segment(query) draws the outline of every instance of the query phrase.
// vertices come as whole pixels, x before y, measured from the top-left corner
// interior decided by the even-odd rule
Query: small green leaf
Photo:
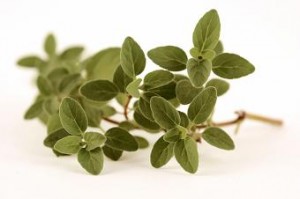
[[[191,103],[188,108],[188,116],[191,121],[195,124],[199,124],[202,123],[207,120],[210,115],[212,112],[216,103],[217,97],[217,92],[215,88],[213,87],[209,87],[207,88],[206,88],[200,93],[195,97]]]
[[[58,87],[60,93],[68,94],[74,89],[80,85],[82,78],[81,80],[81,75],[77,73],[74,74],[66,75],[61,81],[59,85],[59,89]]]
[[[119,66],[116,70],[114,74],[113,81],[115,85],[119,88],[120,92],[124,93],[126,92],[126,88],[130,82],[131,83],[133,80],[134,79],[125,74],[121,66]]]
[[[96,149],[89,151],[88,151],[85,149],[81,149],[79,152],[77,157],[80,164],[86,171],[94,175],[97,175],[102,171],[103,167],[103,162],[104,158],[103,157],[103,153],[101,148],[96,148]]]
[[[102,148],[105,156],[111,159],[112,160],[116,161],[119,160],[122,155],[123,151],[122,150],[118,150],[105,145]]]
[[[78,136],[69,135],[71,136],[67,136],[57,141],[54,146],[54,149],[59,152],[65,154],[69,154],[69,155],[77,153],[81,148],[81,147],[82,138]]]
[[[228,150],[233,150],[235,147],[233,140],[230,137],[226,132],[219,128],[215,127],[210,127],[206,129],[205,130],[202,134],[202,138],[211,145],[221,149]]]
[[[105,134],[105,135],[107,139],[105,143],[107,145],[115,149],[129,151],[136,151],[138,148],[138,144],[133,136],[127,131],[123,129],[118,127],[116,127],[109,129]]]
[[[90,100],[101,101],[107,101],[112,99],[117,96],[117,95],[119,92],[119,90],[117,86],[113,83],[107,80],[94,80],[86,83],[80,88],[80,93],[85,97]]]
[[[138,144],[138,148],[143,149],[148,147],[149,146],[149,142],[144,138],[140,136],[134,136],[134,137],[136,140]]]
[[[181,74],[175,74],[174,77],[174,81],[177,82],[181,81],[182,80],[188,80],[190,79],[186,76]]]
[[[218,55],[220,54],[223,53],[224,50],[223,45],[221,41],[219,41],[214,49],[214,50],[217,56]]]
[[[55,55],[56,49],[56,43],[55,38],[53,34],[49,34],[46,38],[45,40],[44,47],[45,52],[51,57],[54,55]]]
[[[204,50],[209,49],[213,50],[217,44],[219,40],[220,34],[221,25],[220,24],[220,20],[217,11],[213,9],[208,12],[201,18],[197,24],[193,33],[193,41],[194,47],[197,47],[201,53]]]
[[[153,94],[145,92],[141,98],[140,97],[138,103],[139,109],[142,115],[146,118],[151,121],[154,121],[154,118],[153,118],[151,109],[150,104],[150,100],[152,96],[151,95]]]
[[[175,90],[176,88],[176,82],[173,81],[168,84],[163,86],[151,89],[149,89],[146,91],[153,93],[162,97],[168,100],[171,99],[175,98],[176,96]]]
[[[250,74],[254,72],[255,71],[255,67],[247,60],[239,56],[239,55],[227,53],[222,53],[224,54],[220,54],[216,57],[215,58],[212,63],[213,67],[213,72],[217,75],[224,78],[230,79],[239,78]]]
[[[123,107],[127,104],[128,100],[128,94],[120,93],[115,97],[117,98],[115,98],[119,105],[123,106]]]
[[[172,106],[172,104],[163,98],[154,96],[155,97],[152,97],[150,101],[150,105],[153,115],[153,117],[158,124],[163,128],[166,129],[170,129],[175,127],[180,124],[180,118],[179,114],[176,109]]]
[[[207,49],[202,51],[200,56],[204,59],[211,60],[216,56],[216,55],[215,51],[210,49]]]
[[[172,157],[174,153],[173,154],[174,147],[174,143],[169,143],[164,140],[162,135],[162,137],[160,137],[154,145],[152,149],[150,159],[151,157],[151,165],[156,168],[159,168],[167,164]]]
[[[47,133],[48,135],[54,132],[55,132],[60,129],[63,129],[60,119],[60,118],[58,113],[56,113],[49,117],[47,124]]]
[[[185,105],[191,103],[191,101],[204,89],[202,88],[195,88],[191,83],[189,80],[182,80],[178,82],[176,86],[176,96],[180,103]]]
[[[83,47],[79,46],[76,46],[68,48],[61,53],[59,57],[62,60],[75,59],[75,60],[79,58],[82,53],[84,49]]]
[[[130,95],[134,97],[138,98],[140,97],[139,86],[142,81],[142,80],[143,79],[139,78],[137,79],[136,79],[127,85],[126,90],[128,93]]]
[[[163,70],[156,70],[147,74],[144,79],[144,87],[148,89],[160,87],[168,84],[174,79],[174,75],[171,72]]]
[[[155,122],[148,119],[141,114],[139,110],[138,112],[137,110],[135,111],[133,116],[136,123],[140,126],[148,131],[149,131],[153,132],[152,131],[156,132],[160,130],[160,126]]]
[[[71,98],[67,97],[69,98],[64,98],[60,106],[59,110],[59,114],[61,121],[62,125],[67,132],[73,135],[79,135],[83,133],[87,128],[87,117],[84,110],[80,104],[75,100]]]
[[[55,68],[48,73],[47,78],[52,82],[50,83],[54,86],[53,87],[57,89],[58,92],[58,88],[61,81],[65,76],[69,74],[69,72],[66,68],[62,67],[58,67],[60,68]]]
[[[121,65],[123,70],[129,77],[133,78],[143,72],[146,62],[145,55],[143,51],[136,41],[134,41],[132,37],[127,37],[124,41],[121,50],[121,55],[120,53],[121,61]]]
[[[131,122],[126,120],[122,122],[120,122],[119,127],[124,129],[128,131],[135,129],[137,127]]]
[[[209,80],[206,84],[206,87],[210,87],[211,86],[216,88],[217,92],[217,96],[221,96],[226,93],[229,89],[230,86],[229,83],[221,79],[213,79]]]
[[[188,76],[189,76],[192,83],[195,87],[202,87],[203,85],[207,80],[211,72],[212,68],[211,62],[208,60],[197,60],[193,58],[192,58],[188,60],[187,67]]]
[[[173,46],[164,46],[162,47],[158,47],[153,49],[148,52],[148,56],[153,62],[161,67],[171,71],[180,71],[185,69],[186,68],[187,56],[183,50],[177,47]]]
[[[52,115],[58,112],[59,107],[60,103],[56,97],[51,97],[53,98],[48,98],[44,100],[43,106],[43,110],[49,115],[51,116]]]
[[[174,143],[178,141],[180,138],[181,140],[181,136],[180,132],[181,133],[178,128],[174,128],[169,130],[168,130],[164,136],[163,135],[163,139],[167,142],[171,142]]]
[[[42,59],[36,56],[26,56],[28,57],[24,57],[18,60],[17,64],[20,66],[27,67],[39,67],[45,63]]]
[[[33,103],[30,107],[26,112],[24,116],[24,119],[28,120],[31,119],[38,117],[43,111],[43,106],[44,100],[38,100],[40,101],[36,101],[34,104]]]
[[[42,76],[39,76],[37,80],[37,86],[41,94],[48,96],[52,94],[53,92],[53,88],[50,81],[46,78]]]
[[[176,142],[174,150],[176,160],[181,166],[184,170],[190,173],[194,173],[197,171],[199,163],[199,157],[198,153],[197,144],[194,139],[193,139],[190,137],[186,137],[186,139],[180,139],[180,140]]]
[[[117,112],[115,108],[109,105],[104,105],[99,109],[101,113],[102,118],[103,117],[110,117],[116,114]]]
[[[88,60],[86,64],[87,78],[88,80],[103,79],[112,81],[115,72],[117,68],[120,64],[120,48],[109,48],[100,51],[90,58]]]
[[[103,135],[99,133],[95,132],[86,132],[83,137],[87,145],[86,150],[89,151],[90,151],[96,148],[101,146],[106,141],[106,137]]]
[[[51,132],[51,134],[50,134],[46,137],[44,141],[44,145],[48,147],[53,148],[57,141],[65,137],[69,136],[69,133],[63,129],[62,128],[55,131]]]
[[[178,112],[180,116],[180,121],[181,119],[180,124],[180,126],[187,128],[189,125],[189,120],[188,116],[184,113],[180,111],[178,111]]]

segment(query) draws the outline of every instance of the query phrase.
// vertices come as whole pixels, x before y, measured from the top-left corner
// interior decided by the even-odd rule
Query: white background
[[[110,0],[105,1],[19,0],[0,0],[0,104],[1,108],[0,133],[1,137],[0,152],[0,199],[21,198],[65,198],[206,198],[300,198],[300,130],[299,126],[300,108],[299,82],[300,28],[300,0],[256,0],[246,1],[236,0],[218,1],[214,0],[176,1],[148,1]],[[254,112],[282,118],[285,123],[282,128],[268,126],[260,123],[247,122],[242,126],[239,136],[233,136],[236,144],[236,150],[231,152],[222,151],[205,144],[199,145],[200,157],[200,169],[195,175],[186,174],[174,160],[161,169],[152,169],[149,160],[150,149],[124,155],[119,162],[105,161],[105,167],[100,176],[90,176],[82,170],[74,157],[56,158],[49,149],[45,148],[42,143],[45,136],[45,128],[37,121],[23,122],[23,113],[31,103],[36,91],[31,82],[35,72],[16,67],[15,61],[24,54],[38,52],[42,55],[42,41],[47,32],[54,32],[58,38],[60,49],[70,44],[83,44],[87,47],[86,54],[97,51],[108,46],[119,46],[125,37],[129,35],[135,38],[145,51],[157,46],[170,44],[179,46],[187,51],[192,47],[191,37],[195,24],[204,13],[213,8],[217,9],[221,18],[222,28],[221,36],[227,52],[235,52],[247,58],[256,66],[256,72],[249,77],[232,81],[230,93],[218,100],[217,120],[234,118],[233,112],[241,108]],[[152,70],[157,67],[148,60],[148,67]],[[153,143],[157,136],[148,136]],[[228,128],[228,132],[233,132],[233,128]],[[143,131],[136,134],[145,134]]]

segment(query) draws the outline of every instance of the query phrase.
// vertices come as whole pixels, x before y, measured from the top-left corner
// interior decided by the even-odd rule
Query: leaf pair
[[[163,166],[172,158],[174,154],[177,161],[181,166],[184,170],[190,173],[194,173],[197,171],[199,162],[199,158],[198,154],[197,145],[195,141],[192,138],[188,137],[187,138],[178,140],[176,143],[172,142],[167,142],[161,137],[154,145],[151,154],[151,163],[153,167],[158,168],[162,167]]]

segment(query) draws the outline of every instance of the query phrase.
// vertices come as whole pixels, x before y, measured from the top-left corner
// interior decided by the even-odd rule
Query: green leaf
[[[230,137],[226,132],[219,128],[215,127],[210,127],[204,130],[206,131],[203,132],[201,137],[208,143],[211,145],[221,149],[228,150],[233,150],[235,147],[233,140]]]
[[[101,145],[105,143],[106,139],[107,138],[103,135],[99,133],[95,132],[86,132],[83,137],[87,145],[86,150],[89,151],[90,151],[96,148],[101,146]]]
[[[59,85],[59,89],[58,87],[60,93],[68,94],[74,89],[79,86],[82,80],[81,77],[81,75],[77,73],[74,74],[66,75],[61,81]]]
[[[149,146],[149,142],[144,138],[140,136],[134,136],[134,137],[138,144],[138,148],[143,149],[148,147]]]
[[[53,148],[57,141],[67,136],[69,136],[69,133],[63,129],[61,129],[63,128],[59,129],[55,131],[51,132],[51,134],[47,134],[49,135],[45,138],[44,142],[44,145],[48,147]]]
[[[151,89],[146,90],[148,91],[155,94],[160,96],[168,100],[171,99],[175,98],[176,96],[175,90],[176,88],[176,82],[173,81],[168,84],[163,86]]]
[[[202,123],[207,120],[210,115],[212,112],[216,103],[217,97],[217,92],[215,88],[213,87],[209,87],[207,88],[206,88],[200,93],[195,97],[191,103],[188,108],[188,116],[191,121],[195,124],[199,124]]]
[[[133,78],[143,72],[146,62],[145,55],[143,51],[136,41],[134,41],[132,37],[127,37],[124,41],[121,50],[121,55],[120,53],[121,61],[121,65],[123,70],[129,77]]]
[[[83,47],[79,46],[76,46],[68,48],[61,53],[59,57],[62,60],[74,59],[78,59],[82,53],[84,49]]]
[[[120,122],[119,127],[124,129],[128,131],[135,129],[137,127],[131,122],[126,120],[122,122]]]
[[[34,104],[33,103],[30,107],[26,112],[24,116],[24,119],[28,120],[31,119],[38,117],[43,111],[43,106],[44,100],[38,100],[40,101],[36,101]]]
[[[127,131],[123,129],[118,127],[116,127],[109,129],[105,134],[105,135],[107,139],[105,143],[107,145],[115,149],[129,151],[136,151],[138,148],[138,144],[133,136]]]
[[[113,83],[107,80],[94,80],[86,83],[80,88],[80,93],[85,97],[90,100],[101,101],[107,101],[112,99],[117,96],[117,95],[119,92],[119,90],[117,86]]]
[[[137,79],[136,79],[127,85],[126,90],[128,93],[130,95],[134,97],[138,98],[140,97],[139,86],[142,81],[142,80],[143,79],[139,78]]]
[[[180,126],[187,128],[189,125],[189,120],[188,116],[184,113],[180,111],[178,111],[180,118]]]
[[[119,88],[120,92],[125,93],[126,93],[126,88],[130,82],[131,83],[133,80],[134,79],[125,74],[121,66],[119,66],[116,70],[114,74],[113,81],[115,85]]]
[[[89,151],[88,151],[85,149],[81,149],[79,152],[77,157],[80,164],[86,171],[94,175],[97,175],[102,171],[103,167],[103,162],[104,158],[103,157],[103,153],[101,148],[96,148],[96,149]]]
[[[178,126],[174,128],[167,131],[165,135],[163,137],[164,140],[168,142],[174,142],[174,143],[181,139],[185,139],[185,138],[187,134],[187,129],[186,129],[182,127]]]
[[[113,79],[114,74],[117,68],[120,64],[120,48],[109,48],[101,51],[96,54],[90,58],[87,62],[86,66],[87,76],[88,80],[103,79],[112,81]]]
[[[193,34],[193,41],[194,47],[197,47],[201,53],[204,50],[209,49],[213,50],[217,44],[219,40],[220,34],[221,25],[220,24],[220,20],[217,11],[213,9],[208,12],[200,19],[195,28]]]
[[[156,70],[147,74],[144,79],[144,87],[148,89],[160,87],[168,84],[174,79],[174,75],[171,72],[163,70]]]
[[[250,74],[254,72],[255,71],[255,67],[247,60],[239,56],[239,55],[227,53],[222,53],[224,54],[221,54],[216,57],[215,58],[212,63],[213,67],[212,68],[214,73],[219,76],[225,78],[230,79],[239,78]]]
[[[150,104],[150,100],[152,96],[150,98],[151,93],[146,93],[148,92],[144,93],[142,97],[140,98],[139,99],[138,104],[140,112],[144,117],[151,121],[154,121],[154,118],[153,118],[151,109]]]
[[[77,153],[81,148],[81,147],[82,138],[78,136],[69,135],[71,136],[67,136],[57,141],[54,146],[54,149],[59,152],[65,154],[69,154],[69,155]]]
[[[109,105],[104,105],[99,109],[101,113],[102,118],[103,117],[110,117],[116,114],[117,112],[115,108]]]
[[[60,103],[56,97],[53,97],[45,99],[43,105],[43,109],[47,114],[51,116],[52,115],[58,112],[59,107]]]
[[[180,103],[185,105],[191,103],[191,101],[204,89],[202,88],[196,88],[191,84],[189,80],[182,80],[178,82],[176,86],[176,96]]]
[[[166,129],[170,129],[175,127],[180,124],[180,118],[179,114],[176,109],[172,106],[172,104],[163,98],[162,97],[158,97],[154,96],[156,97],[152,97],[150,101],[150,106],[152,111],[153,117],[158,124],[163,128]]]
[[[45,63],[42,59],[36,56],[26,56],[28,57],[24,57],[18,60],[17,64],[20,66],[27,67],[39,67]]]
[[[48,135],[54,132],[55,132],[60,129],[63,129],[60,119],[60,118],[58,113],[56,113],[49,117],[47,124],[47,133]]]
[[[171,158],[172,158],[173,154],[174,147],[174,143],[169,143],[164,140],[162,135],[162,137],[160,137],[154,145],[152,150],[151,153],[150,160],[151,158],[151,165],[156,168],[159,168],[163,166],[168,163]]]
[[[50,81],[46,78],[42,76],[39,76],[37,80],[37,86],[41,94],[48,96],[52,94],[53,92],[53,88]]]
[[[49,57],[53,57],[51,56],[55,55],[56,49],[56,43],[55,38],[53,34],[49,34],[49,36],[48,34],[45,40],[44,47],[45,52],[47,53]]]
[[[65,76],[69,74],[69,72],[66,68],[62,67],[58,67],[60,68],[55,68],[48,73],[47,78],[52,82],[50,83],[54,86],[53,87],[57,89],[58,92],[58,88],[61,81]]]
[[[211,62],[208,60],[197,60],[193,58],[192,58],[188,60],[187,67],[188,76],[189,76],[192,83],[195,87],[202,87],[203,85],[207,80],[211,72],[212,68]]]
[[[120,93],[115,97],[117,98],[115,98],[118,103],[122,106],[124,107],[127,103],[128,99],[128,94]]]
[[[102,114],[101,111],[90,106],[86,105],[84,105],[84,109],[88,119],[88,126],[93,127],[99,127],[100,122],[102,118]]]
[[[75,100],[71,98],[67,97],[68,98],[64,98],[60,106],[59,110],[59,114],[61,121],[62,125],[67,132],[73,135],[79,135],[83,133],[87,129],[87,125],[88,121],[87,122],[87,117],[84,110],[79,103]]]
[[[214,49],[214,50],[217,56],[218,55],[220,54],[223,53],[224,50],[223,45],[221,41],[219,41]]]
[[[216,55],[215,51],[210,49],[207,49],[202,51],[200,57],[201,55],[202,59],[213,60],[213,59]]]
[[[160,126],[155,122],[150,120],[143,116],[140,112],[136,110],[137,111],[135,111],[133,116],[136,123],[144,129],[146,129],[148,131],[152,131],[156,132],[160,130]]]
[[[175,74],[174,77],[174,81],[177,82],[181,81],[182,80],[188,80],[190,79],[186,76],[181,74]]]
[[[115,161],[119,160],[122,155],[123,151],[122,150],[118,150],[105,145],[102,148],[104,153],[106,157],[110,158],[110,159]]]
[[[186,68],[187,56],[183,50],[177,47],[173,46],[161,46],[163,47],[158,47],[151,50],[147,54],[150,59],[156,64],[165,69],[172,71],[180,71],[185,69]]]
[[[213,79],[209,80],[206,84],[206,87],[210,87],[211,86],[216,88],[217,92],[217,96],[221,96],[226,93],[229,89],[230,86],[229,83],[221,79]]]
[[[176,160],[181,166],[184,170],[190,173],[194,173],[197,171],[199,162],[199,157],[198,153],[197,144],[191,137],[186,137],[186,139],[180,139],[180,140],[176,142],[174,150]]]

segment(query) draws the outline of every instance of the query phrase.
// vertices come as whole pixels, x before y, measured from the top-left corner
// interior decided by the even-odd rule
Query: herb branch
[[[45,57],[30,55],[20,59],[17,64],[23,67],[36,69],[38,75],[36,81],[39,94],[24,115],[25,119],[38,119],[46,125],[47,129],[44,145],[52,150],[56,156],[77,155],[78,163],[88,172],[96,176],[102,171],[104,163],[104,156],[115,161],[119,160],[125,152],[132,152],[149,146],[147,139],[141,136],[135,136],[132,132],[136,130],[152,133],[162,133],[161,137],[154,143],[150,156],[151,164],[155,169],[166,165],[173,156],[180,166],[189,173],[194,173],[198,170],[199,158],[197,142],[205,141],[215,147],[225,150],[233,150],[235,146],[233,140],[222,128],[231,125],[236,125],[238,130],[242,122],[248,119],[280,126],[283,121],[242,111],[236,112],[238,118],[223,122],[214,122],[213,115],[218,98],[225,94],[230,88],[228,80],[240,78],[252,74],[256,68],[246,59],[236,54],[224,52],[223,45],[219,38],[221,29],[219,16],[216,10],[209,10],[197,23],[192,36],[193,45],[188,54],[181,48],[170,45],[157,47],[150,50],[145,54],[140,45],[131,37],[126,37],[121,47],[107,48],[83,59],[82,53],[85,49],[81,46],[74,46],[58,52],[55,36],[50,33],[46,38],[44,44]],[[146,66],[146,56],[160,68],[147,73],[142,79],[141,76]],[[101,126],[103,121],[113,124],[113,128],[105,129]],[[179,111],[180,105],[188,105],[187,112]],[[113,105],[113,100],[123,107],[118,111]],[[123,114],[125,121],[115,117],[116,114]]]

